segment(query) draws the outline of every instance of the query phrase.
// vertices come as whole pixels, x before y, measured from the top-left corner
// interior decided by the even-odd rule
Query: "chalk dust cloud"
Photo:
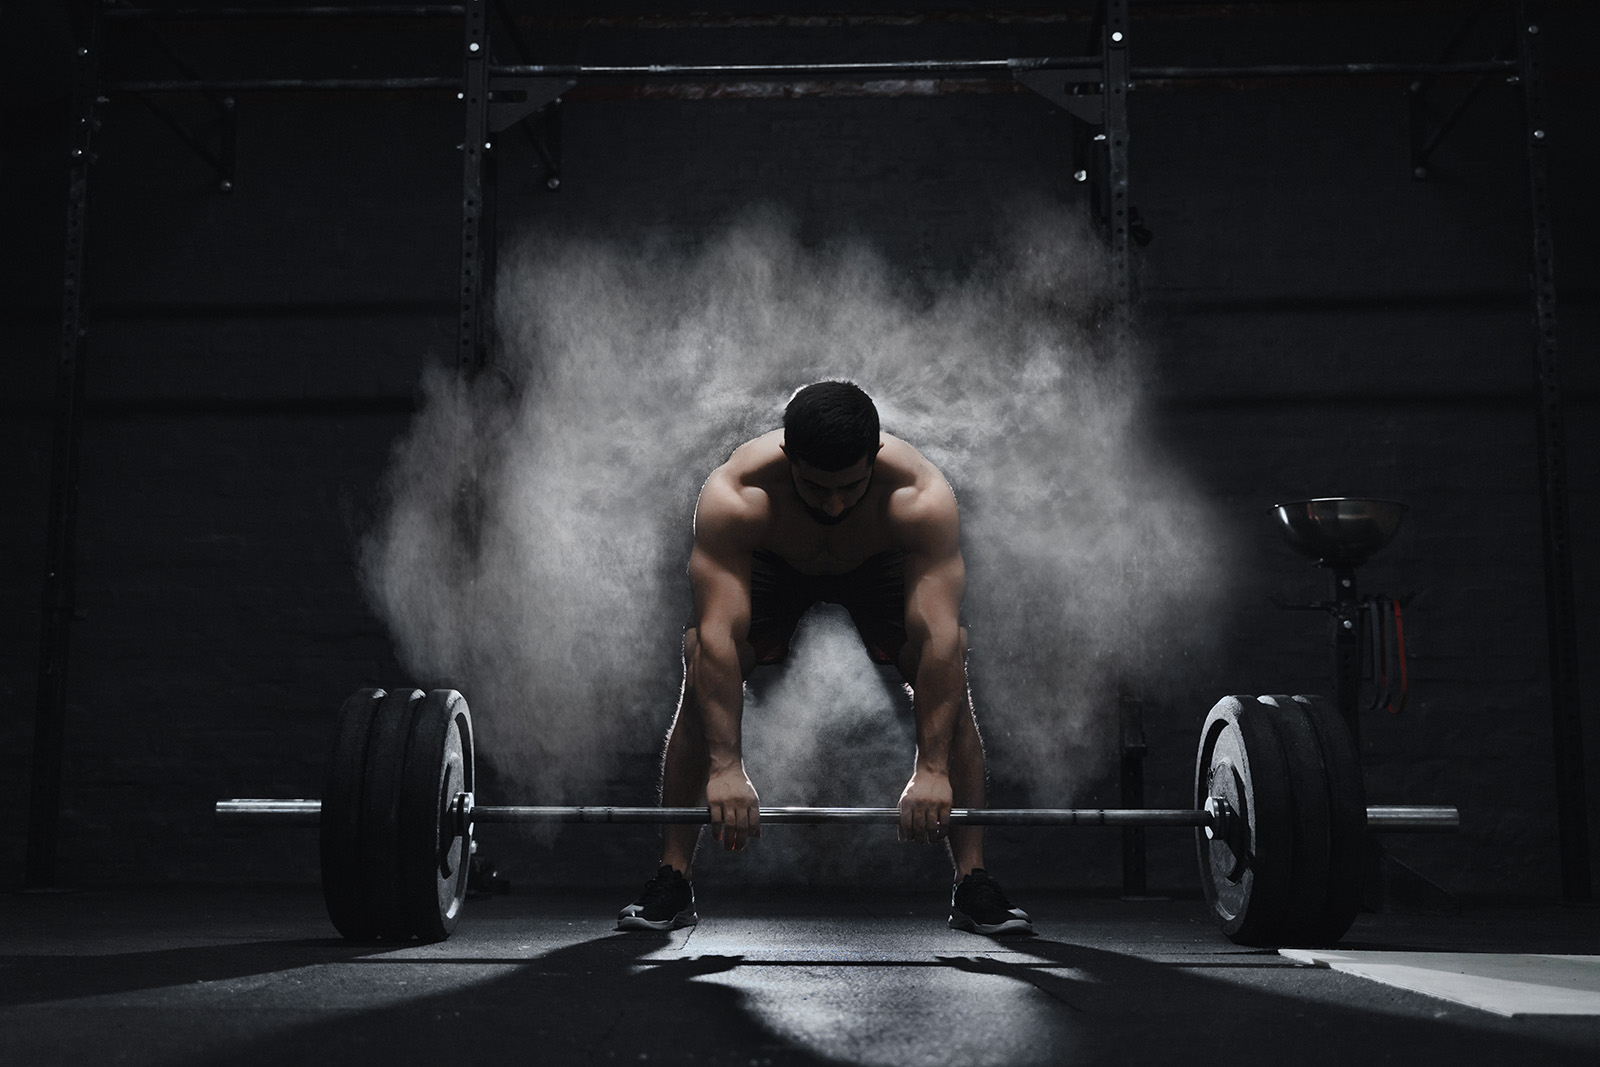
[[[915,444],[946,473],[961,503],[974,686],[994,779],[1012,803],[1069,804],[1110,766],[1119,684],[1159,688],[1196,644],[1222,584],[1211,516],[1172,462],[1149,444],[1143,429],[1141,362],[1133,338],[1107,325],[1103,250],[1083,224],[1064,211],[1029,210],[962,279],[908,278],[862,241],[808,248],[785,218],[753,215],[693,243],[531,239],[503,258],[496,290],[497,366],[470,381],[438,368],[424,380],[425,405],[393,454],[383,513],[363,545],[364,580],[406,663],[426,683],[461,687],[475,711],[481,755],[523,803],[650,803],[655,783],[636,772],[658,748],[678,692],[680,632],[689,606],[685,569],[695,497],[704,478],[738,443],[777,425],[790,391],[819,377],[851,377],[877,400],[886,430]],[[765,803],[893,804],[911,766],[911,729],[904,696],[858,649],[846,616],[823,611],[805,625],[788,672],[752,687],[745,725],[747,766]]]

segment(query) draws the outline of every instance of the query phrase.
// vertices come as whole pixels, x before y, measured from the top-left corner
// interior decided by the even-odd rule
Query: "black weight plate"
[[[1363,775],[1355,745],[1345,722],[1331,703],[1319,697],[1295,696],[1317,737],[1322,753],[1329,798],[1329,865],[1328,890],[1321,918],[1307,939],[1313,945],[1335,944],[1348,930],[1360,909],[1363,873],[1367,846],[1366,801]]]
[[[377,937],[389,940],[405,940],[411,936],[400,903],[400,804],[405,755],[415,709],[424,695],[417,689],[391,690],[380,703],[373,723],[365,768],[361,849],[362,879],[367,905]]]
[[[454,690],[433,690],[421,701],[414,716],[401,787],[399,864],[401,905],[409,930],[424,941],[445,940],[455,928],[465,896],[470,855],[470,839],[459,835],[451,808],[457,794],[470,790],[471,756],[470,712],[463,697]]]
[[[1274,727],[1287,762],[1292,805],[1292,827],[1291,894],[1277,940],[1284,944],[1311,944],[1319,932],[1329,890],[1329,793],[1320,744],[1314,729],[1300,705],[1288,694],[1258,697],[1258,704]]]
[[[363,689],[350,696],[340,708],[321,801],[320,828],[320,857],[323,894],[330,919],[341,935],[352,940],[369,940],[377,933],[366,905],[362,873],[361,847],[362,797],[368,740],[374,715],[386,692],[381,689]]]
[[[1230,696],[1218,701],[1206,718],[1197,755],[1196,806],[1203,806],[1209,795],[1225,796],[1239,817],[1236,839],[1231,844],[1197,831],[1197,847],[1202,884],[1207,903],[1224,933],[1236,943],[1261,946],[1273,943],[1288,905],[1292,884],[1292,803],[1287,764],[1275,731],[1253,696]]]

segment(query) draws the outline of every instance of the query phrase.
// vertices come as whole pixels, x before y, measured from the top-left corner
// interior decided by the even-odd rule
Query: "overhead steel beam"
[[[871,79],[899,78],[934,79],[957,86],[966,78],[1014,78],[1034,89],[1034,72],[1065,72],[1068,77],[1058,80],[1067,85],[1099,83],[1105,69],[1102,56],[1083,56],[826,64],[643,65],[520,64],[490,66],[491,85],[537,79],[705,82],[745,79],[836,81],[870,84]],[[1515,59],[1457,63],[1368,63],[1210,67],[1127,67],[1124,80],[1136,86],[1181,81],[1324,78],[1402,77],[1495,74],[1517,75],[1519,67]],[[102,90],[140,93],[326,91],[462,90],[463,80],[453,76],[425,75],[381,78],[125,79],[104,82]]]
[[[491,69],[495,75],[544,77],[677,79],[770,78],[798,77],[811,78],[857,78],[882,76],[987,74],[994,76],[1011,76],[1022,71],[1052,69],[1097,70],[1103,64],[1100,56],[1042,57],[945,60],[910,60],[871,62],[744,64],[538,64],[494,65]]]

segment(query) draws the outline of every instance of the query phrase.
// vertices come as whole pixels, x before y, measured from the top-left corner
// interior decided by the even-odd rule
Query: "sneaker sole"
[[[680,912],[669,919],[652,921],[639,916],[619,916],[615,927],[616,931],[638,930],[649,931],[668,931],[697,924],[698,917],[692,908]]]
[[[983,924],[960,912],[952,911],[947,922],[951,928],[986,935],[1017,933],[1022,934],[1033,934],[1035,931],[1030,921],[1016,918],[1012,918],[997,924]]]

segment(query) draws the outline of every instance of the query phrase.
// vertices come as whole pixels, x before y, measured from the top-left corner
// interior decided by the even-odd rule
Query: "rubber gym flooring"
[[[455,936],[445,943],[391,948],[347,944],[333,936],[315,887],[143,889],[10,896],[0,916],[0,1064],[308,1064],[433,1063],[792,1065],[1230,1063],[1456,1064],[1460,1063],[1600,1063],[1600,1015],[1502,1015],[1228,942],[1211,927],[1196,899],[1141,901],[1067,894],[1014,894],[1036,917],[1039,937],[1001,941],[948,930],[938,893],[863,896],[849,891],[723,891],[701,884],[700,926],[666,935],[614,934],[611,917],[633,887],[578,893],[523,892],[471,901]],[[1362,914],[1342,948],[1357,951],[1600,954],[1600,911],[1556,906],[1467,904],[1460,911]]]

